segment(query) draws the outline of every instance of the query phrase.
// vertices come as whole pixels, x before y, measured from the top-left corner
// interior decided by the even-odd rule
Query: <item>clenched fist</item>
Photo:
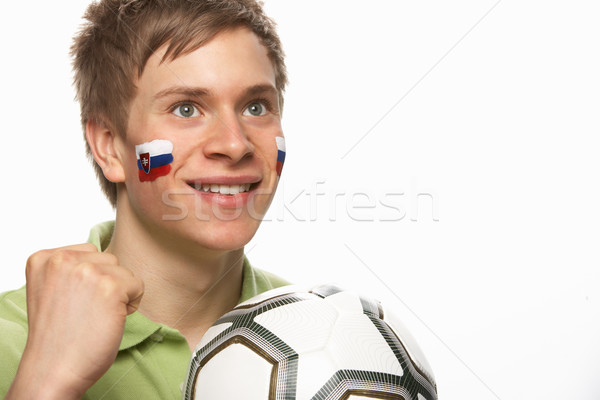
[[[29,331],[25,349],[15,378],[6,399],[52,398],[69,399],[80,398],[109,368],[115,360],[123,334],[126,317],[137,309],[143,294],[143,282],[127,269],[119,265],[116,257],[111,254],[98,252],[93,244],[83,244],[38,252],[28,259],[26,270],[28,321]]]

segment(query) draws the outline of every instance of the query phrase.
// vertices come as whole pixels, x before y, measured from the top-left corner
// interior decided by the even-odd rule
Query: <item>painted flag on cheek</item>
[[[276,137],[277,149],[278,149],[277,160],[276,170],[278,177],[280,177],[282,172],[283,165],[285,160],[286,152],[285,140],[284,137]]]
[[[171,169],[171,164],[173,161],[172,150],[173,152],[173,146],[171,142],[167,140],[153,140],[153,141],[134,146],[135,147],[137,158],[138,173],[140,182],[145,182],[154,181],[156,178],[167,175]]]

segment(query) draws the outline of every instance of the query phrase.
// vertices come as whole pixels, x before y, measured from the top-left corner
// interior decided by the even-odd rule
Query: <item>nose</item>
[[[233,112],[226,115],[221,114],[212,122],[211,133],[209,139],[204,148],[206,158],[223,160],[231,164],[235,164],[251,156],[254,152],[254,145],[249,141],[243,126],[237,116]]]

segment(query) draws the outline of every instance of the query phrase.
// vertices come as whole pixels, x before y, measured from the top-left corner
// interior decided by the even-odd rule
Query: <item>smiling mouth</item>
[[[249,183],[228,185],[224,184],[208,184],[192,183],[188,183],[189,186],[198,191],[209,193],[217,193],[223,195],[235,195],[248,192],[253,189],[254,189],[257,184],[253,184]]]

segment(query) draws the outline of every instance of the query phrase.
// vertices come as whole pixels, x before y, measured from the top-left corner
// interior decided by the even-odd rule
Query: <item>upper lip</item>
[[[192,186],[214,184],[231,185],[252,184],[262,181],[260,177],[252,175],[246,175],[244,176],[213,176],[193,179],[186,182]]]

